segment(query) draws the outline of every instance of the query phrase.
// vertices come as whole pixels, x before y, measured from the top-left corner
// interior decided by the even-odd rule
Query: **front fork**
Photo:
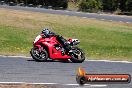
[[[42,52],[43,51],[43,47],[40,45],[33,45],[33,47],[37,47],[39,52]]]

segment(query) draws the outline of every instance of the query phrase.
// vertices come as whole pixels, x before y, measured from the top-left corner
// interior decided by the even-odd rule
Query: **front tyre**
[[[48,54],[46,50],[44,49],[43,48],[40,53],[40,50],[36,47],[35,47],[31,49],[30,53],[32,57],[35,61],[41,62],[45,62],[48,58]]]
[[[85,59],[85,54],[82,49],[81,49],[77,47],[76,46],[73,50],[73,53],[71,55],[71,59],[70,60],[74,63],[82,63]]]

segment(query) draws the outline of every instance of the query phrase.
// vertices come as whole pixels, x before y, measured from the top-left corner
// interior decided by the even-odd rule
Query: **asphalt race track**
[[[72,16],[76,16],[86,18],[90,18],[102,20],[112,21],[123,22],[128,23],[132,23],[132,17],[123,16],[111,15],[98,14],[94,13],[89,13],[77,12],[73,11],[61,10],[54,10],[48,9],[40,8],[26,7],[14,6],[0,5],[0,8],[5,8],[19,10],[31,11],[36,12],[48,13],[53,14],[58,14]]]
[[[75,79],[76,77],[76,72],[78,67],[81,66],[89,73],[107,73],[105,74],[111,73],[115,74],[116,73],[126,73],[132,75],[132,63],[118,62],[114,62],[96,61],[86,61],[83,63],[74,63],[68,62],[66,63],[58,61],[54,62],[53,61],[43,62],[36,62],[32,60],[32,58],[13,57],[0,56],[0,83],[17,83],[22,82],[33,83],[54,85],[58,87],[56,88],[99,88],[97,87],[104,88],[132,88],[132,83],[128,84],[88,84],[82,87],[81,85],[81,87],[77,84]]]

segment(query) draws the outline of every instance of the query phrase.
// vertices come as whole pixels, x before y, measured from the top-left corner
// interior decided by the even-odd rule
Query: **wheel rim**
[[[42,50],[40,53],[39,51],[36,47],[33,51],[34,55],[40,60],[44,60],[46,57],[46,53]]]
[[[82,58],[82,53],[79,49],[78,51],[78,52],[77,56],[79,60],[80,59]]]
[[[39,55],[39,51],[36,47],[33,51],[34,55],[37,57],[41,56]]]
[[[77,50],[75,56],[78,60],[81,60],[82,59],[82,55],[83,53],[79,50]]]
[[[77,51],[73,54],[71,55],[73,56],[79,60],[81,60],[83,56],[83,53],[79,50],[75,50]]]
[[[41,58],[39,59],[45,59],[46,57],[46,55],[43,51],[40,55]]]

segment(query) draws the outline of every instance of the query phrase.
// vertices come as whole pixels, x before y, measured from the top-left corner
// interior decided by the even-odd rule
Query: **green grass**
[[[26,54],[29,50],[31,47],[30,47],[31,45],[28,34],[30,32],[28,31],[19,30],[18,28],[6,26],[0,26],[0,42],[1,40],[0,45],[0,53],[3,54],[8,54],[6,55],[11,54],[11,55],[14,54],[12,55],[22,54]]]
[[[67,38],[78,38],[81,42],[79,46],[81,48],[85,51],[86,55],[88,58],[97,59],[102,59],[121,60],[125,60],[132,61],[132,26],[128,24],[112,22],[101,21],[89,19],[85,19],[76,17],[71,17],[56,15],[33,13],[38,15],[36,16],[41,16],[40,19],[34,19],[35,16],[29,18],[23,17],[25,18],[19,18],[10,15],[10,18],[12,21],[12,24],[4,24],[7,22],[2,23],[1,21],[0,26],[0,54],[9,55],[29,55],[29,52],[32,46],[32,43],[34,39],[39,33],[44,26],[52,28],[52,31],[56,32],[56,33],[64,36]],[[12,20],[17,20],[16,19],[22,23],[18,24],[16,24],[17,22]],[[26,24],[26,25],[22,26],[19,24]],[[8,20],[10,21],[9,18],[4,18]],[[15,13],[19,14],[18,12]]]
[[[78,8],[78,3],[74,3],[70,1],[68,3],[68,10],[76,11],[80,8]]]

